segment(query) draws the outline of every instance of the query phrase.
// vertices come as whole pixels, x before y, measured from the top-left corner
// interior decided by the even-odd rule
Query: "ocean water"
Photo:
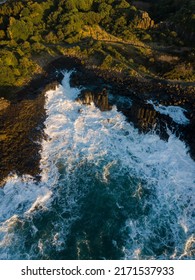
[[[42,139],[41,162],[41,180],[38,184],[28,175],[21,177],[10,175],[4,188],[0,190],[0,259],[195,259],[195,164],[188,154],[188,149],[172,132],[167,142],[162,140],[152,131],[146,134],[139,133],[132,124],[127,122],[122,113],[118,112],[116,107],[107,112],[102,112],[93,105],[87,106],[78,103],[74,100],[80,92],[80,88],[71,88],[69,84],[71,72],[64,72],[64,78],[61,85],[55,90],[51,90],[46,93],[46,104],[47,118],[45,122],[45,129],[46,139]]]
[[[155,104],[150,100],[149,99],[148,104],[152,104],[154,108],[156,111],[161,113],[162,114],[169,115],[173,120],[174,121],[179,124],[184,125],[185,125],[189,124],[189,120],[185,115],[186,110],[183,108],[179,106],[164,106],[160,104]]]

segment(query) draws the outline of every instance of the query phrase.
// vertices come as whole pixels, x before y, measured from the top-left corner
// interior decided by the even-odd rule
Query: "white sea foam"
[[[4,222],[4,221],[9,219],[14,215],[19,215],[28,211],[28,206],[33,204],[35,200],[40,199],[46,195],[48,195],[48,190],[43,184],[39,187],[37,186],[32,177],[28,176],[18,177],[17,175],[13,175],[9,177],[8,176],[6,185],[0,191],[0,211],[1,215],[0,218],[0,222]]]
[[[110,179],[117,178],[117,176],[133,176],[139,179],[134,188],[131,196],[139,200],[145,210],[149,207],[148,213],[136,218],[128,217],[125,226],[129,233],[124,246],[125,258],[158,258],[157,253],[154,249],[150,248],[151,242],[169,245],[168,238],[175,244],[175,251],[172,258],[191,257],[193,236],[195,229],[193,214],[195,202],[195,180],[194,176],[195,164],[187,153],[187,149],[184,143],[171,134],[167,143],[153,133],[140,134],[114,106],[112,110],[107,112],[102,112],[93,105],[87,107],[74,101],[81,90],[70,87],[69,82],[71,72],[65,74],[62,85],[55,90],[51,90],[46,93],[46,102],[45,106],[48,116],[45,122],[45,132],[49,137],[42,141],[42,155],[40,166],[42,170],[41,174],[42,178],[40,184],[35,184],[32,178],[27,176],[20,178],[15,176],[8,179],[4,189],[0,190],[1,223],[0,232],[1,241],[0,246],[1,258],[38,258],[48,252],[48,242],[57,252],[66,246],[66,237],[72,224],[81,214],[79,210],[79,199],[88,192],[90,176],[96,177],[105,184],[109,184]],[[55,201],[60,209],[51,223],[52,230],[39,237],[29,252],[24,252],[22,236],[14,230],[14,224],[24,223],[26,219],[31,222],[31,231],[34,236],[38,235],[38,230],[31,217],[38,211],[47,212]],[[116,202],[117,208],[123,210],[125,206],[122,200]],[[144,188],[153,193],[146,200],[144,196]],[[80,185],[78,172],[80,172],[86,184]],[[166,247],[159,255],[166,258]],[[162,231],[166,229],[170,231],[164,233],[166,239],[162,239]],[[14,248],[18,248],[19,243],[22,249],[14,252]],[[78,255],[82,254],[78,244]],[[89,246],[87,239],[84,243]]]
[[[169,115],[176,123],[186,125],[189,123],[189,120],[185,115],[186,110],[183,108],[179,106],[164,106],[160,104],[155,104],[150,100],[146,103],[153,105],[154,109],[162,114]]]

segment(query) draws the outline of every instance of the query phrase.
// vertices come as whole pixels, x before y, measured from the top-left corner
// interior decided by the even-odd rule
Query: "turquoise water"
[[[8,178],[5,187],[0,190],[0,259],[187,259],[193,259],[195,252],[194,196],[195,190],[194,163],[188,154],[184,143],[169,132],[170,136],[168,142],[163,141],[153,132],[146,134],[140,134],[114,106],[110,112],[102,112],[93,105],[87,106],[74,102],[81,89],[70,88],[69,81],[71,73],[66,72],[61,86],[55,90],[46,92],[46,102],[47,118],[45,122],[45,133],[49,136],[42,141],[41,162],[41,181],[37,184],[30,176],[26,175],[21,178],[13,175]]]

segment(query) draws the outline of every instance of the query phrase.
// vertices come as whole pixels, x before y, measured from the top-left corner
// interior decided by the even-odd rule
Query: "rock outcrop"
[[[144,29],[146,29],[150,28],[154,26],[154,22],[150,17],[148,13],[144,11],[141,11],[140,19],[137,25],[137,28]]]
[[[108,98],[108,94],[106,90],[107,89],[103,89],[103,91],[98,93],[96,93],[89,91],[82,91],[81,93],[76,100],[82,104],[90,105],[90,104],[94,103],[101,111],[105,111],[113,109],[112,108],[112,107],[109,103]]]

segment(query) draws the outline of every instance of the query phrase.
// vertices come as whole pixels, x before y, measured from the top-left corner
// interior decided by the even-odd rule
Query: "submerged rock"
[[[112,107],[109,103],[108,98],[108,94],[106,90],[107,89],[103,89],[103,91],[98,93],[93,92],[89,91],[82,91],[81,93],[76,100],[82,104],[90,105],[90,104],[94,103],[101,111],[105,111],[113,109],[112,108]]]

